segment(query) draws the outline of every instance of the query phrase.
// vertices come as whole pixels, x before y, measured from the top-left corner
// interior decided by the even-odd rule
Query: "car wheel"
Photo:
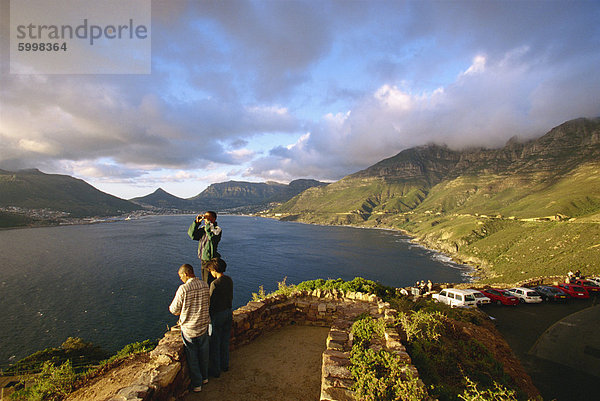
[[[499,299],[496,303],[498,304],[496,305],[502,305],[502,303]]]
[[[523,298],[519,298],[519,302],[522,303],[524,303],[525,302]]]

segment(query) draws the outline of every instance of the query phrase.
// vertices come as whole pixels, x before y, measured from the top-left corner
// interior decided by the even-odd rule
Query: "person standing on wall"
[[[174,298],[168,309],[174,315],[179,316],[178,324],[180,325],[190,376],[193,392],[200,392],[202,385],[208,383],[209,353],[209,336],[208,329],[210,321],[209,308],[210,297],[208,284],[196,277],[192,265],[184,264],[178,269],[178,274],[183,284],[179,286]]]
[[[222,230],[217,223],[217,214],[213,211],[208,211],[203,214],[200,214],[195,217],[194,222],[188,227],[188,236],[194,240],[199,241],[198,250],[198,256],[201,261],[201,272],[202,280],[209,284],[214,280],[206,266],[209,260],[216,257],[221,257],[217,249],[221,238]]]
[[[227,266],[226,262],[219,258],[213,258],[207,264],[208,268],[215,279],[210,285],[210,315],[212,327],[212,333],[210,337],[209,366],[209,374],[214,377],[219,377],[221,372],[225,372],[229,370],[229,354],[230,336],[232,325],[232,314],[233,282],[231,278],[224,274]]]

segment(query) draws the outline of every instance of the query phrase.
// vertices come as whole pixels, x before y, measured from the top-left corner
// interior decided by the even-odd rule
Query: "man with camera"
[[[210,273],[206,266],[209,260],[216,257],[221,257],[217,250],[219,242],[221,238],[222,230],[217,223],[217,214],[213,211],[208,211],[203,214],[197,215],[194,221],[188,229],[188,234],[191,239],[199,241],[198,250],[198,256],[201,261],[201,270],[202,280],[210,284],[214,279]]]

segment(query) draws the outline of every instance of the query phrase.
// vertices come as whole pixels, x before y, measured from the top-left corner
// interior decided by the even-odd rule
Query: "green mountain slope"
[[[0,207],[13,206],[30,209],[47,209],[69,213],[71,217],[111,216],[126,213],[140,208],[139,206],[127,201],[102,192],[82,180],[64,175],[46,174],[34,169],[14,172],[0,171]]]
[[[308,190],[271,212],[283,219],[325,224],[355,224],[367,226],[390,227],[404,230],[423,243],[482,268],[486,277],[524,278],[538,274],[562,274],[571,267],[600,273],[596,260],[600,259],[600,118],[568,121],[540,138],[522,143],[512,139],[502,149],[473,149],[455,151],[442,146],[432,145],[409,149],[325,187]],[[560,259],[553,248],[567,231],[576,239],[565,244]],[[524,251],[522,238],[540,237],[540,242]],[[519,251],[523,267],[519,268]]]

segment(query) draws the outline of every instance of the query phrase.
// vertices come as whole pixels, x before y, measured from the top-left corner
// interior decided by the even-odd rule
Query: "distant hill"
[[[177,197],[163,190],[162,188],[159,188],[151,194],[141,197],[130,199],[130,201],[143,206],[150,206],[162,209],[174,209],[182,211],[188,211],[193,212],[194,206],[190,200]]]
[[[257,183],[234,181],[212,184],[201,193],[189,199],[194,204],[197,209],[231,210],[231,209],[252,207],[258,210],[265,207],[273,202],[283,202],[287,201],[298,194],[309,188],[324,186],[328,184],[319,181],[307,179],[301,179],[290,182],[288,185],[274,182]]]
[[[287,185],[274,182],[258,183],[235,181],[212,184],[199,194],[191,198],[179,198],[166,192],[160,188],[153,193],[145,196],[131,199],[136,204],[164,209],[169,209],[192,212],[206,210],[214,210],[218,212],[254,212],[265,208],[273,202],[285,202],[308,188],[327,184],[314,180],[306,179],[300,179],[291,182]]]
[[[69,213],[71,217],[111,216],[118,215],[140,209],[140,206],[100,191],[82,180],[65,175],[47,174],[35,169],[12,172],[0,170],[0,207],[14,206],[31,209],[47,209]]]
[[[325,224],[350,224],[399,228],[413,235],[422,242],[474,264],[499,271],[509,269],[532,274],[547,270],[561,273],[565,266],[577,263],[583,269],[600,269],[595,260],[600,260],[600,156],[600,118],[572,120],[556,127],[540,138],[523,142],[513,139],[500,149],[469,149],[460,151],[437,145],[428,145],[405,150],[366,169],[350,175],[325,187],[311,188],[270,212],[284,219]],[[556,224],[557,220],[572,223],[568,226]],[[553,248],[560,243],[560,252]]]

